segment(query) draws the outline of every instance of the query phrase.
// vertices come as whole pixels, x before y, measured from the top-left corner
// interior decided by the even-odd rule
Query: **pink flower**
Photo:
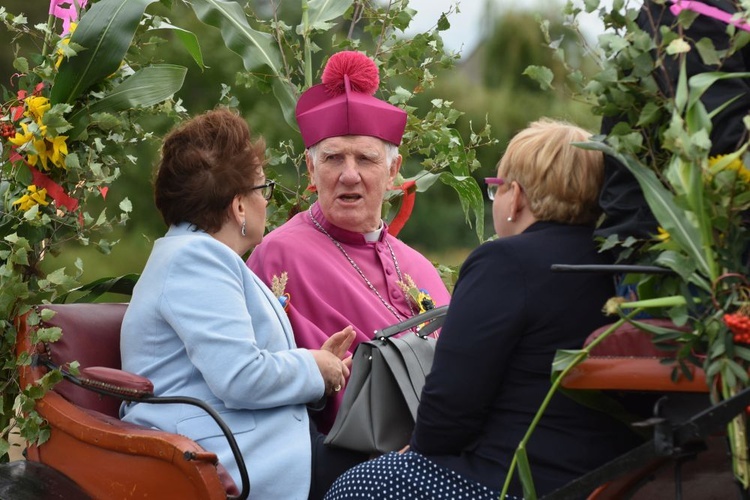
[[[69,31],[71,21],[78,21],[78,12],[86,6],[88,0],[51,0],[50,5],[49,14],[63,20],[63,30],[62,35],[66,35]]]

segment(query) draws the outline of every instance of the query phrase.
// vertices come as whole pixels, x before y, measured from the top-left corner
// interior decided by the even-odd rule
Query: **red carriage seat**
[[[93,498],[110,500],[167,498],[221,500],[238,494],[237,487],[213,454],[202,449],[198,444],[186,437],[123,422],[118,419],[120,400],[92,392],[63,380],[36,402],[36,410],[48,422],[51,434],[48,441],[39,446],[30,446],[26,452],[27,460],[43,463],[67,476]],[[151,393],[154,388],[147,379],[120,371],[120,327],[127,304],[103,303],[99,304],[62,304],[39,306],[33,311],[40,316],[43,309],[56,311],[52,318],[36,326],[28,313],[18,319],[17,354],[30,353],[33,362],[21,371],[20,380],[22,389],[36,383],[49,371],[42,361],[46,358],[61,367],[75,360],[81,364],[80,379],[96,387],[112,389],[127,394]],[[35,343],[35,335],[39,327],[60,327],[64,333],[59,341]],[[106,381],[95,380],[104,374]]]

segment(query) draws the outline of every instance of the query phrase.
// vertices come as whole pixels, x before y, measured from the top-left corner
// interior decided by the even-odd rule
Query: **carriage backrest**
[[[98,366],[121,369],[120,346],[120,328],[127,304],[123,303],[92,304],[86,303],[44,305],[39,307],[55,311],[55,315],[50,319],[43,322],[42,326],[50,327],[54,326],[62,328],[63,335],[57,342],[44,343],[44,349],[56,365],[62,366],[76,360],[82,368]],[[53,389],[71,402],[86,409],[95,410],[117,419],[121,401],[113,397],[103,396],[64,380]]]

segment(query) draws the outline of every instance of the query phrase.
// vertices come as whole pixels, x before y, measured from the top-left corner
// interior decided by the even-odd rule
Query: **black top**
[[[599,203],[607,216],[595,235],[605,237],[616,233],[622,241],[628,236],[649,240],[656,233],[657,223],[644,198],[637,181],[627,169],[608,155],[605,159],[605,177]],[[711,155],[732,153],[747,140],[746,130],[742,120],[750,108],[750,79],[730,78],[717,81],[706,91],[701,100],[709,113],[730,101],[736,99],[712,119],[713,127],[710,136],[712,142]],[[694,44],[704,38],[710,39],[718,51],[728,48],[727,24],[709,17],[698,15],[690,27],[684,30],[684,36],[692,48],[686,55],[686,70],[688,78],[699,73],[717,71],[730,73],[750,71],[750,44],[723,61],[721,67],[705,64]],[[639,12],[637,23],[641,29],[654,35],[654,26],[674,26],[676,18],[669,9],[669,5],[660,5],[647,0]],[[678,82],[680,61],[668,55],[665,59],[665,72],[660,69],[654,75],[660,90],[666,96],[672,96]],[[703,2],[730,13],[738,12],[733,2],[728,0],[704,0]],[[602,134],[609,134],[618,122],[625,120],[625,116],[603,117]],[[655,132],[646,130],[647,135]]]
[[[503,238],[481,245],[467,259],[462,267],[436,349],[434,363],[423,392],[411,447],[435,462],[497,490],[501,489],[514,452],[550,387],[551,366],[556,349],[579,349],[588,335],[598,327],[614,320],[603,316],[602,307],[614,293],[612,277],[606,274],[550,272],[551,264],[609,264],[608,260],[596,251],[591,228],[538,221],[520,235]],[[603,414],[584,407],[557,393],[530,440],[528,452],[537,493],[543,495],[615,457],[637,443],[633,434],[623,425]],[[516,482],[510,493],[521,495],[520,485]]]

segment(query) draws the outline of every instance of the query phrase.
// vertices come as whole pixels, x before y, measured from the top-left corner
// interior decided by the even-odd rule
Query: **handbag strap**
[[[401,355],[403,362],[409,377],[408,380],[415,398],[413,401],[414,407],[410,405],[410,409],[415,420],[417,407],[421,397],[422,390],[425,384],[426,378],[431,369],[435,351],[436,339],[414,335],[407,335],[407,336],[388,340],[397,348]],[[403,386],[407,384],[399,384]]]
[[[376,330],[374,334],[374,339],[381,339],[389,337],[429,321],[429,323],[417,334],[423,337],[431,333],[443,323],[448,309],[448,305],[437,307],[380,330]],[[423,331],[429,328],[425,334]]]
[[[378,349],[389,368],[403,396],[414,421],[416,421],[417,410],[422,387],[424,384],[424,377],[422,377],[420,387],[415,387],[414,380],[410,377],[410,373],[414,371],[415,363],[414,355],[408,356],[404,356],[404,352],[395,345],[394,340],[400,339],[387,339],[384,343],[379,345]]]

